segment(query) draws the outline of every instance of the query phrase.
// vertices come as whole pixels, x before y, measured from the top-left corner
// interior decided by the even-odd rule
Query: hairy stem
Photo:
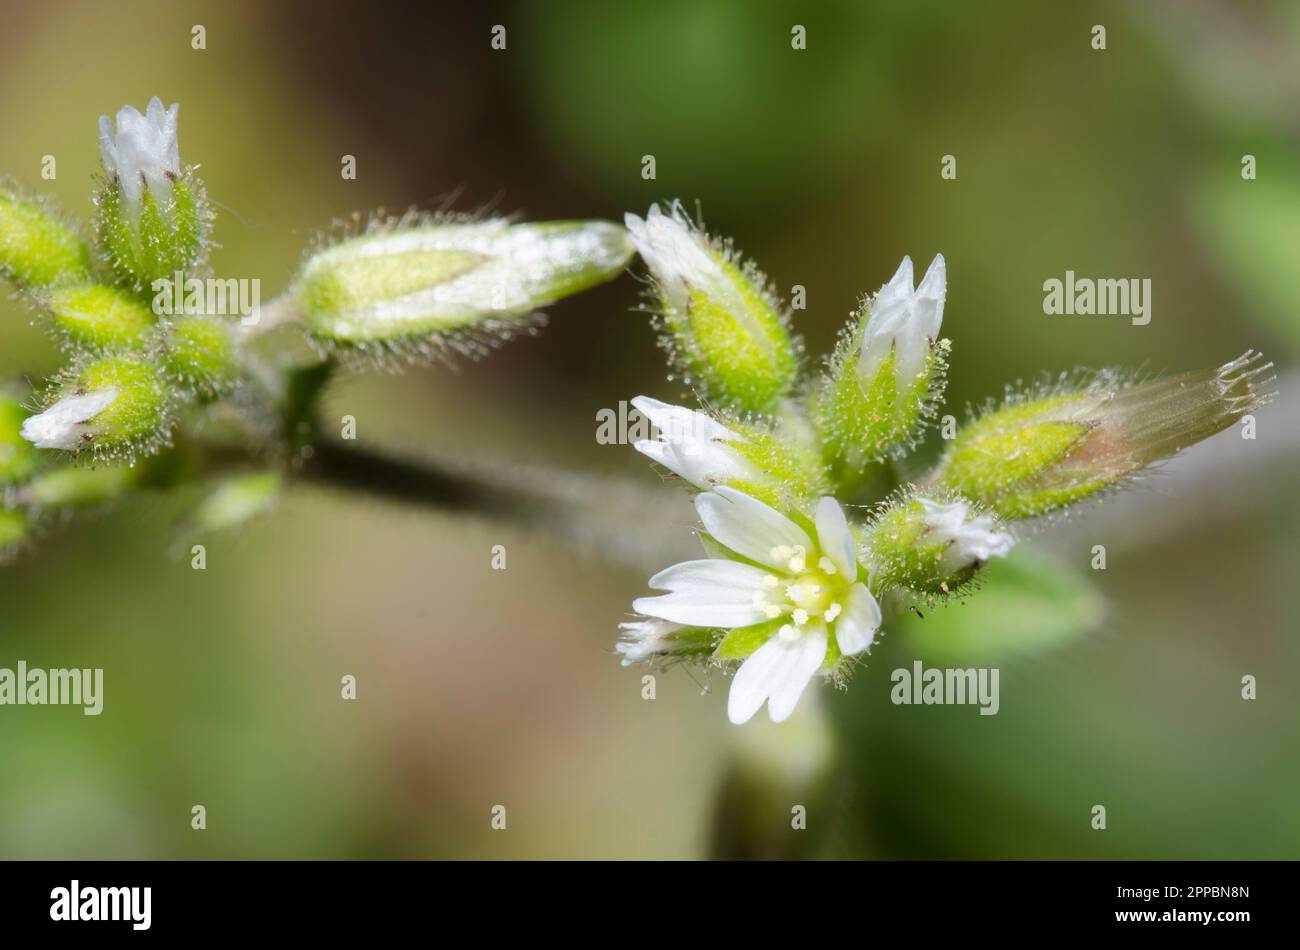
[[[443,511],[481,515],[547,531],[578,545],[593,557],[643,569],[669,558],[685,559],[696,550],[689,528],[693,523],[692,512],[680,493],[616,477],[588,475],[533,465],[403,458],[332,440],[316,442],[297,476],[300,481]]]

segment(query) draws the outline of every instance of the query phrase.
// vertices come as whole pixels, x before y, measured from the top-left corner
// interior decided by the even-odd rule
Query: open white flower
[[[82,446],[87,436],[93,436],[94,432],[90,425],[94,418],[114,402],[118,395],[116,388],[63,397],[43,412],[28,418],[22,424],[21,435],[38,448],[76,450]]]
[[[165,109],[159,97],[154,96],[149,102],[143,115],[131,105],[124,106],[116,115],[116,131],[108,115],[99,118],[99,133],[102,161],[107,174],[118,177],[127,204],[137,208],[146,185],[160,204],[166,197],[170,181],[180,174],[178,135],[178,102]]]
[[[913,265],[910,257],[905,257],[892,279],[882,287],[874,299],[864,337],[858,368],[859,379],[872,380],[891,351],[895,353],[895,371],[899,392],[907,392],[914,388],[917,376],[923,371],[932,343],[937,340],[941,325],[946,294],[946,263],[940,253],[931,262],[919,286],[913,289]]]
[[[971,506],[965,501],[942,503],[922,497],[917,499],[923,509],[926,523],[934,534],[948,545],[941,567],[949,573],[956,573],[974,564],[982,563],[992,558],[1007,556],[1015,542],[1009,533],[997,530],[994,515],[985,513],[972,517]]]
[[[762,478],[760,470],[735,447],[743,438],[705,414],[682,407],[670,405],[645,396],[639,396],[630,401],[659,431],[659,439],[636,441],[634,448],[699,488],[708,489],[720,483],[732,480],[752,481]]]
[[[789,716],[812,676],[844,655],[858,654],[869,647],[882,620],[879,605],[864,583],[860,583],[855,541],[839,503],[827,496],[820,501],[808,530],[792,519],[740,491],[721,486],[696,497],[696,508],[708,534],[735,555],[680,563],[652,577],[649,586],[667,593],[634,601],[637,613],[675,623],[730,631],[717,650],[722,659],[746,657],[732,682],[727,713],[733,723],[745,723],[766,702],[771,720],[779,723]]]

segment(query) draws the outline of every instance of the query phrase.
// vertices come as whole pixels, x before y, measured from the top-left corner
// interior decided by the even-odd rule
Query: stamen
[[[791,615],[796,625],[803,625],[807,623],[808,619],[808,615],[807,611],[801,608],[796,608]]]
[[[827,622],[832,622],[839,616],[842,611],[842,606],[838,603],[833,603],[824,611],[824,620]]]
[[[826,556],[819,558],[818,567],[825,573],[832,576],[838,572],[833,562]]]

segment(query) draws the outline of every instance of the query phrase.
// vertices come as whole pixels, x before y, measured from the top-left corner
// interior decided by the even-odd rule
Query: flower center
[[[788,557],[789,573],[782,576],[771,574],[766,576],[763,590],[755,593],[755,604],[771,619],[788,615],[793,624],[782,627],[782,634],[790,638],[797,637],[802,627],[815,618],[827,623],[833,622],[843,609],[837,599],[846,586],[846,579],[839,576],[830,560],[822,556],[813,569],[808,569],[807,558],[801,549],[791,549]]]
[[[787,584],[784,592],[786,600],[796,609],[801,609],[810,614],[821,614],[828,608],[831,602],[833,590],[831,578],[822,572],[815,570],[801,573]]]

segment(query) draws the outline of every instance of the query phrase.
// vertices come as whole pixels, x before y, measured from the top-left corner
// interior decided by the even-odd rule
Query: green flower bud
[[[931,481],[989,507],[1005,518],[1025,518],[1044,514],[1082,500],[1121,481],[1146,466],[1221,431],[1272,399],[1273,366],[1252,350],[1221,367],[1138,383],[1126,383],[1107,373],[1080,390],[1014,400],[963,428],[947,451]]]
[[[180,165],[177,131],[177,103],[165,110],[157,97],[152,98],[144,115],[127,105],[116,116],[116,131],[106,115],[100,118],[100,145],[107,182],[96,194],[98,238],[102,249],[122,283],[137,291],[145,291],[155,280],[200,269],[205,255],[211,215],[202,186],[192,169]]]
[[[21,435],[38,447],[77,451],[90,448],[96,457],[107,458],[153,453],[165,442],[170,425],[168,392],[159,367],[140,356],[114,356],[94,360],[66,378],[54,390],[54,398],[43,412],[29,418],[23,423]]]
[[[26,197],[12,186],[0,181],[0,275],[24,287],[42,287],[87,280],[90,272],[90,255],[87,247],[75,230],[65,225],[41,202]]]
[[[155,324],[155,317],[150,308],[134,296],[116,288],[95,284],[85,284],[53,290],[41,296],[41,303],[50,313],[55,325],[72,345],[100,351],[127,349],[137,347],[147,339]]]
[[[279,474],[272,472],[262,472],[228,479],[216,487],[195,509],[189,523],[189,531],[203,534],[232,529],[271,509],[282,490],[282,480]]]
[[[202,316],[180,317],[168,328],[163,364],[168,374],[181,385],[207,396],[215,396],[230,386],[236,375],[235,350],[229,325],[220,319]]]
[[[991,558],[1006,556],[1014,542],[1010,535],[1001,530],[993,514],[977,512],[961,498],[944,501],[908,493],[896,498],[883,509],[867,529],[865,540],[869,552],[872,582],[882,589],[903,588],[929,595],[945,595],[957,590],[971,580],[979,568]]]
[[[0,488],[22,482],[30,475],[35,466],[36,458],[31,446],[20,434],[23,421],[28,414],[17,400],[0,394]]]
[[[625,232],[616,225],[596,220],[513,225],[501,218],[481,221],[439,220],[381,228],[319,250],[308,258],[287,295],[288,309],[315,339],[326,344],[386,350],[415,355],[478,332],[502,338],[539,307],[615,277],[623,269],[632,252]]]
[[[768,290],[766,279],[752,266],[742,265],[729,246],[713,242],[692,224],[677,202],[666,215],[654,204],[644,220],[629,213],[624,219],[636,248],[651,271],[661,313],[664,344],[688,384],[696,386],[709,400],[739,410],[760,413],[772,412],[793,387],[798,371],[798,352],[787,325],[789,315]]]
[[[943,256],[937,254],[917,289],[913,289],[912,262],[907,256],[893,278],[873,298],[864,302],[837,346],[814,403],[813,413],[828,459],[845,475],[862,472],[866,465],[914,444],[923,422],[932,413],[944,387],[948,341],[938,339],[946,293],[946,267]]]

